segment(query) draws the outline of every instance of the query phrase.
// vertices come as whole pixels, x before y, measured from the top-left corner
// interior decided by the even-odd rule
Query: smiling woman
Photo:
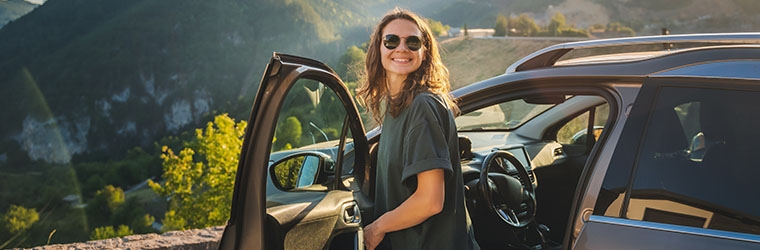
[[[374,217],[364,228],[365,245],[370,249],[478,249],[464,202],[464,185],[461,173],[457,132],[453,117],[457,109],[449,93],[448,69],[441,62],[438,45],[427,24],[413,12],[395,9],[382,18],[372,35],[366,61],[367,77],[358,93],[364,99],[376,122],[381,123],[384,132],[378,145],[376,175]]]

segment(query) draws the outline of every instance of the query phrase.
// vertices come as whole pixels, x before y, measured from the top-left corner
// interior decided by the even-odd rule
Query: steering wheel
[[[505,151],[498,150],[491,153],[485,157],[480,173],[479,190],[483,199],[486,203],[487,208],[494,213],[508,225],[515,228],[524,228],[534,220],[536,212],[536,203],[534,190],[530,178],[526,169],[512,153]],[[507,162],[511,163],[517,170],[519,178],[526,181],[525,185],[518,179],[507,174]],[[496,172],[492,172],[490,168],[494,168]],[[524,203],[526,208],[521,208]]]

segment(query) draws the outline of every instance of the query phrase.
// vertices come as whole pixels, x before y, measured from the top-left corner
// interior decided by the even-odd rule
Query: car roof
[[[641,82],[643,78],[654,76],[702,77],[727,78],[760,79],[760,75],[756,69],[760,67],[760,33],[722,33],[712,34],[673,35],[595,40],[554,45],[538,51],[516,62],[503,74],[456,89],[452,93],[455,98],[479,98],[496,94],[493,88],[506,83],[516,88],[522,84],[546,82],[551,84],[553,79],[578,79],[587,83],[615,81],[622,82]],[[588,53],[584,56],[563,61],[558,59],[572,50],[580,50],[585,48],[598,49],[614,49],[630,45],[641,46],[662,46],[670,42],[676,43],[675,48],[640,52],[633,51],[608,54],[600,54]],[[677,47],[684,44],[689,44],[687,48]],[[739,65],[731,70],[721,70]],[[737,64],[728,62],[742,62]]]
[[[548,47],[535,52],[519,60],[507,68],[506,73],[510,73],[550,67],[557,65],[580,65],[609,62],[626,62],[646,59],[676,53],[681,53],[690,50],[725,45],[753,44],[760,45],[760,33],[707,33],[703,34],[689,34],[631,37],[582,41],[559,44]]]

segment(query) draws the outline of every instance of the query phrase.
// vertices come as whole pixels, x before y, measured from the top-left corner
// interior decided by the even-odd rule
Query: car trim
[[[508,67],[505,73],[511,73],[534,69],[554,66],[561,57],[573,50],[595,48],[608,48],[629,45],[660,44],[685,43],[709,43],[703,46],[709,46],[717,44],[760,44],[760,33],[706,33],[702,34],[665,35],[651,36],[629,37],[572,42],[554,45],[535,52],[519,60]],[[588,57],[598,56],[593,54]]]
[[[734,60],[726,61],[708,62],[691,65],[687,65],[662,72],[652,75],[652,77],[686,77],[709,78],[734,79],[756,80],[760,79],[760,76],[755,69],[760,69],[760,60],[746,60]]]
[[[760,244],[760,235],[734,232],[703,228],[692,227],[668,224],[654,222],[642,221],[627,219],[617,218],[595,215],[590,215],[589,222],[601,223],[620,226],[633,227],[649,230],[655,230],[675,233],[686,234],[705,237],[710,237],[747,242]]]

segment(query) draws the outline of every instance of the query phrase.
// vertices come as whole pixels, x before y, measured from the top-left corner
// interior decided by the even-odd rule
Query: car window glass
[[[474,130],[508,130],[516,128],[537,115],[554,106],[553,104],[533,104],[525,102],[522,98],[498,104],[489,106],[463,114],[456,118],[457,129],[461,131]]]
[[[344,123],[344,119],[347,113],[336,93],[324,84],[313,80],[300,79],[292,87],[283,101],[278,117],[270,155],[270,164],[290,155],[310,151],[317,151],[328,155],[333,161],[337,161],[338,148],[340,136]],[[290,178],[298,178],[298,187],[304,186],[310,182],[319,183],[320,178],[314,178],[324,170],[312,169],[301,170],[299,175],[291,175]],[[353,162],[350,132],[347,139],[344,171],[350,171]],[[310,177],[299,176],[308,173]],[[316,164],[305,164],[311,166]]]
[[[760,105],[760,92],[666,87],[660,91],[647,126],[642,147],[639,154],[629,203],[626,216],[631,219],[748,233],[760,234],[760,200],[754,198],[760,194],[756,179],[760,172],[754,161],[754,147],[760,136],[760,116],[750,110]]]
[[[569,121],[560,128],[557,134],[557,141],[562,144],[573,144],[582,145],[586,143],[589,116],[590,112],[587,111]],[[609,105],[605,103],[605,104],[595,107],[594,122],[594,138],[596,142],[603,131],[603,129],[609,115]]]

